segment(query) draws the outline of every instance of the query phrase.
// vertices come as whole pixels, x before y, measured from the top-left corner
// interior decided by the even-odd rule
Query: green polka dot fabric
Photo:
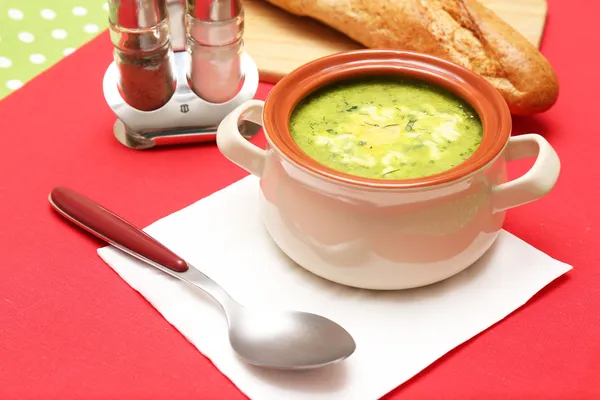
[[[105,0],[0,0],[0,100],[30,80],[93,38],[108,26],[108,5]]]

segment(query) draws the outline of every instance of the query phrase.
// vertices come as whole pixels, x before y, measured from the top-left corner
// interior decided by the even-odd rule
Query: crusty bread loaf
[[[501,92],[508,104],[512,113],[516,115],[530,115],[548,110],[556,101],[558,94],[558,84],[556,76],[549,62],[527,39],[484,6],[474,0],[267,0],[268,2],[293,14],[313,18],[339,31],[368,48],[382,48],[407,50],[425,53],[449,60],[472,70],[488,80]]]

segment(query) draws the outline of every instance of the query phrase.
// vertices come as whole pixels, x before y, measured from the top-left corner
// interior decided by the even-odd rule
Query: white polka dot
[[[67,36],[67,32],[63,29],[54,29],[53,31],[52,29],[51,36],[55,39],[65,39]]]
[[[41,54],[34,54],[29,57],[29,58],[32,63],[37,64],[41,64],[45,62],[46,61],[46,57]]]
[[[23,42],[26,43],[30,43],[34,41],[35,37],[34,35],[28,32],[21,32],[18,34],[18,38]]]
[[[107,2],[105,2],[102,7],[105,11],[109,11],[109,7]]]
[[[11,90],[14,90],[19,89],[23,85],[21,81],[17,80],[8,80],[6,83],[6,87]]]
[[[76,50],[73,48],[67,48],[63,50],[63,54],[66,56],[67,56],[73,53]]]
[[[12,61],[9,59],[5,57],[0,56],[0,68],[8,68],[12,66]]]
[[[56,14],[53,10],[49,9],[42,9],[40,13],[42,17],[43,18],[47,20],[52,20],[56,18]]]
[[[84,31],[87,33],[94,33],[98,32],[99,28],[97,25],[93,24],[86,24],[84,27]]]
[[[72,9],[72,13],[77,16],[85,16],[87,13],[87,9],[86,9],[83,7],[75,7]]]
[[[9,9],[8,11],[8,15],[10,19],[17,20],[22,20],[24,16],[23,12],[17,9]]]

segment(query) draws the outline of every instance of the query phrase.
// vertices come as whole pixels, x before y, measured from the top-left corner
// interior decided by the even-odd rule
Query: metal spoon
[[[307,369],[320,367],[344,360],[355,351],[356,345],[350,334],[338,324],[321,316],[303,312],[277,312],[265,310],[251,310],[242,306],[232,299],[218,284],[141,230],[93,201],[67,188],[57,187],[49,194],[49,202],[62,215],[72,222],[119,249],[174,277],[186,282],[204,291],[220,304],[226,315],[229,328],[229,337],[232,348],[240,358],[251,364],[261,367],[283,369]]]

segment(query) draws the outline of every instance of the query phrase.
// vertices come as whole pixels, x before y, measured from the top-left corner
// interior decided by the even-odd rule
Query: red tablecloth
[[[47,194],[56,185],[68,185],[92,197],[143,227],[247,175],[223,158],[214,145],[132,152],[115,141],[111,132],[114,117],[104,102],[101,89],[102,76],[112,57],[108,38],[105,34],[0,103],[0,365],[0,399],[126,399],[237,399],[245,396],[95,254],[102,243],[82,233],[53,213],[47,203]],[[558,104],[545,115],[515,121],[515,133],[534,131],[545,135],[560,154],[564,170],[554,191],[541,201],[510,211],[505,228],[543,251],[574,266],[572,271],[545,289],[523,308],[449,354],[389,395],[389,399],[449,399],[490,398],[591,399],[600,397],[600,189],[600,149],[598,61],[596,53],[600,48],[600,5],[597,1],[552,1],[542,50],[556,68],[562,88]],[[522,173],[530,163],[513,165],[512,175]],[[263,99],[271,86],[263,85],[258,96]]]

